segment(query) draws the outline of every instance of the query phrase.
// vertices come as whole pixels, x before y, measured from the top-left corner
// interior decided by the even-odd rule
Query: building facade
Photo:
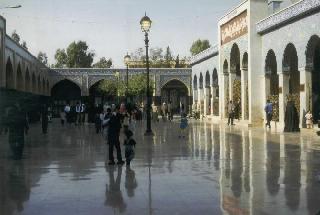
[[[208,96],[207,90],[203,88],[200,82],[207,70],[217,66],[219,85],[219,119],[223,121],[227,116],[226,108],[228,101],[232,100],[238,107],[240,121],[247,125],[261,125],[265,119],[264,108],[267,98],[274,102],[274,120],[277,128],[284,128],[284,116],[286,104],[289,99],[294,101],[299,113],[301,127],[304,126],[304,115],[308,110],[312,111],[315,120],[319,120],[320,104],[319,96],[320,92],[319,64],[320,60],[320,4],[319,0],[279,1],[246,0],[232,10],[220,19],[218,27],[219,31],[217,50],[209,49],[192,58],[193,94],[198,96],[193,101],[193,105],[204,114],[208,114]],[[210,113],[209,118],[214,114]]]

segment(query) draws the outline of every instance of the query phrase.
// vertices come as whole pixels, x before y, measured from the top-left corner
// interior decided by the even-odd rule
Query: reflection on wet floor
[[[40,125],[33,125],[26,140],[26,145],[23,160],[15,161],[9,159],[9,150],[6,136],[0,136],[0,214],[160,214],[316,214],[320,209],[320,184],[316,177],[320,172],[320,141],[315,135],[270,133],[260,129],[230,128],[223,125],[217,125],[195,122],[190,125],[188,138],[178,139],[178,123],[160,123],[153,125],[155,136],[152,138],[143,136],[144,128],[142,124],[137,124],[136,133],[137,146],[136,157],[130,168],[123,166],[109,166],[105,164],[106,156],[106,148],[101,135],[96,135],[92,125],[63,127],[55,122],[51,124],[48,135],[40,134]]]

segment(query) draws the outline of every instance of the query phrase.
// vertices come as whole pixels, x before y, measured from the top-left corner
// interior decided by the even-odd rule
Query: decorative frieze
[[[259,34],[263,34],[276,28],[303,17],[309,15],[313,12],[318,11],[320,10],[320,1],[318,0],[302,0],[292,5],[283,10],[280,11],[262,20],[256,24],[256,29]]]
[[[218,45],[215,45],[207,49],[192,57],[191,56],[190,64],[193,65],[194,65],[203,61],[213,56],[217,56],[219,52],[219,48]]]

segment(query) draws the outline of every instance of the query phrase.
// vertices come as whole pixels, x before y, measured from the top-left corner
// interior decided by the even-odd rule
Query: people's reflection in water
[[[231,158],[232,162],[231,177],[231,183],[232,181],[231,189],[235,197],[240,197],[242,192],[242,177],[241,177],[243,169],[242,162],[242,155],[243,157],[242,148],[242,138],[241,136],[232,134],[231,136],[230,134],[231,148]]]
[[[19,212],[23,211],[24,207],[23,208],[23,203],[28,200],[29,200],[30,194],[30,187],[27,180],[25,171],[23,163],[20,161],[16,161],[14,162],[13,162],[11,167],[9,171],[9,175],[7,185],[8,183],[8,191],[10,199],[16,204],[16,207],[18,211]]]
[[[106,190],[105,194],[106,196],[105,205],[119,210],[120,214],[126,210],[126,204],[124,201],[120,187],[122,171],[122,167],[120,166],[116,167],[112,166],[107,166],[106,169],[109,175],[109,184],[106,184]],[[115,180],[114,173],[116,170],[117,168],[117,176]]]
[[[266,145],[267,149],[267,153],[266,172],[266,178],[267,188],[269,193],[274,196],[278,194],[280,187],[279,181],[280,173],[280,144],[271,142],[267,142]]]
[[[306,189],[307,203],[307,207],[310,215],[311,214],[317,214],[320,210],[319,201],[320,203],[320,184],[317,178],[317,177],[320,172],[320,162],[319,164],[320,158],[320,151],[316,150],[312,150],[311,152],[308,152],[307,157],[307,184]]]
[[[284,177],[285,191],[286,203],[288,207],[292,210],[296,210],[299,208],[300,200],[300,192],[301,182],[300,184],[301,176],[301,164],[300,160],[301,150],[300,145],[296,145],[286,144],[285,147],[285,168]]]
[[[134,192],[138,185],[135,175],[135,171],[130,168],[130,166],[129,165],[126,169],[125,186],[127,193],[128,197],[134,197]]]

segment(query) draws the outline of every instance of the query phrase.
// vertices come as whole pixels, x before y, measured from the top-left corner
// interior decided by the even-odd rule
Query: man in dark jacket
[[[46,105],[44,104],[41,111],[41,115],[42,129],[42,133],[45,134],[47,133],[48,127],[48,109]]]
[[[109,154],[109,165],[114,165],[115,163],[113,153],[114,146],[116,148],[117,154],[117,160],[119,161],[116,163],[121,165],[125,163],[124,162],[122,159],[119,136],[121,128],[121,116],[117,108],[116,107],[111,117],[110,118],[108,125],[108,134]]]

